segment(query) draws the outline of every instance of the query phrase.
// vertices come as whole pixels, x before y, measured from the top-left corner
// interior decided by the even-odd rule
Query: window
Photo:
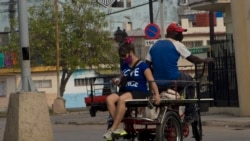
[[[112,5],[112,7],[123,8],[124,6],[124,0],[116,0]]]
[[[200,41],[183,41],[183,43],[187,48],[198,47],[204,45],[202,43],[204,42]]]
[[[87,86],[93,83],[91,82],[94,82],[94,79],[92,78],[83,78],[79,79],[75,79],[74,81],[74,85],[77,86]]]
[[[37,87],[35,88],[52,88],[52,85],[51,80],[35,80],[33,81],[35,86]]]
[[[0,80],[0,97],[6,96],[6,81],[2,80]]]
[[[183,5],[184,6],[188,5],[188,0],[179,0],[179,5]]]
[[[208,40],[206,41],[207,45],[210,45],[210,40]]]
[[[126,26],[126,31],[131,31],[132,29],[132,22],[127,22],[125,26]]]
[[[126,7],[129,8],[131,7],[131,0],[126,0]]]

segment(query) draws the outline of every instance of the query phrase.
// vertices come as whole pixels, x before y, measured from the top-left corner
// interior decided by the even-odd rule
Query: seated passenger
[[[134,45],[130,42],[132,42],[130,38],[129,38],[119,45],[119,47],[118,52],[120,57],[123,61],[123,63],[121,67],[121,73],[120,78],[113,79],[113,82],[118,85],[119,85],[120,81],[122,77],[126,77],[127,81],[123,91],[117,93],[113,93],[108,96],[106,100],[108,110],[113,120],[113,124],[104,135],[103,135],[106,140],[112,140],[112,134],[126,135],[126,131],[118,128],[125,114],[126,110],[125,101],[131,99],[143,99],[150,96],[150,93],[148,92],[147,83],[149,81],[154,81],[154,79],[151,71],[148,66],[145,62],[139,60],[139,58],[135,56]],[[160,98],[157,86],[155,82],[150,82],[149,85],[150,83],[152,90],[153,95],[154,93],[155,104],[159,104],[160,102]]]
[[[157,81],[160,80],[176,80],[193,81],[193,79],[189,74],[182,72],[178,69],[178,61],[180,57],[181,56],[191,62],[196,64],[203,63],[209,63],[214,61],[214,59],[212,58],[207,58],[203,59],[193,55],[191,53],[185,46],[181,41],[182,41],[183,37],[183,32],[187,31],[188,30],[181,27],[176,23],[174,22],[168,26],[166,30],[167,34],[165,35],[166,39],[158,40],[149,50],[146,56],[146,62],[152,67],[153,75],[157,83],[160,92],[164,91],[167,87],[171,87],[172,83],[164,81]],[[191,120],[196,119],[197,115],[196,110],[195,110],[193,105],[191,104],[187,104],[186,107],[185,116],[186,118]],[[186,97],[184,97],[188,99],[190,98],[194,98],[195,90],[194,92],[194,87],[189,87],[186,92]],[[177,83],[178,87],[183,89],[186,85],[191,83],[185,82]]]

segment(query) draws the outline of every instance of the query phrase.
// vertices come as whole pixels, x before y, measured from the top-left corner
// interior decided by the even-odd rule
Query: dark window
[[[94,81],[94,79],[92,78],[83,78],[79,79],[75,79],[74,81],[74,85],[77,86],[87,86],[93,83]]]
[[[6,80],[0,80],[0,97],[2,97],[6,96]]]
[[[35,80],[33,81],[35,86],[37,87],[35,88],[52,88],[52,85],[51,80]]]
[[[126,7],[129,8],[131,7],[131,0],[126,0]]]
[[[112,4],[112,8],[113,7],[123,8],[124,6],[124,0],[117,0]]]
[[[187,48],[198,47],[202,46],[203,44],[202,43],[204,42],[200,41],[183,41],[183,43]]]

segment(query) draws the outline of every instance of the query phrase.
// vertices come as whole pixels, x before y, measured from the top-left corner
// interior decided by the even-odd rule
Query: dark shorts
[[[140,91],[127,91],[130,92],[132,95],[133,99],[144,99],[150,96],[150,95],[151,94]],[[118,92],[119,97],[120,96],[124,94],[125,93],[127,92]]]
[[[177,82],[177,91],[179,92],[183,90],[185,86],[189,85],[187,90],[186,93],[186,98],[193,98],[194,96],[194,85],[191,84],[195,84],[191,81],[193,81],[193,79],[189,74],[182,72],[181,73],[181,74],[179,78],[176,80],[183,80],[183,82]],[[176,89],[176,85],[175,83],[171,83],[167,85],[158,85],[159,92],[161,93],[163,91],[167,90],[168,88],[175,89]]]

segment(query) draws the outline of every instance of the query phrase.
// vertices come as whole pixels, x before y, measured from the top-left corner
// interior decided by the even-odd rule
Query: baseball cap
[[[166,30],[168,32],[185,32],[188,30],[183,28],[178,24],[179,23],[173,22],[171,23],[170,23]]]

